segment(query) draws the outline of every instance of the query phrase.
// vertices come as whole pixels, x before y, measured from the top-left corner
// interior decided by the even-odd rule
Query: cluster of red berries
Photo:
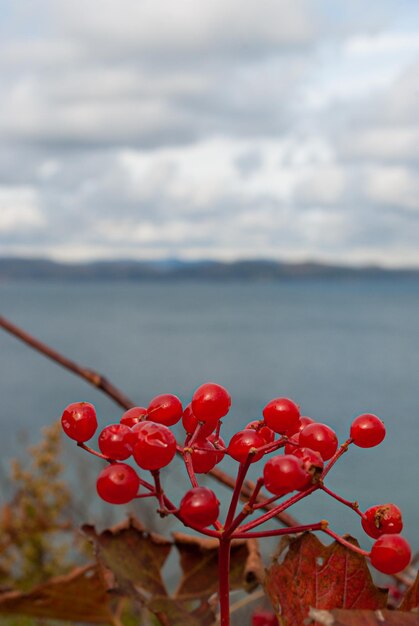
[[[118,423],[106,426],[98,437],[99,454],[84,444],[93,437],[97,429],[97,420],[94,406],[85,402],[72,403],[63,411],[62,424],[65,433],[82,447],[108,461],[109,465],[99,473],[96,490],[102,499],[113,504],[125,504],[138,497],[152,495],[159,499],[161,512],[176,514],[183,523],[203,532],[211,526],[219,533],[236,530],[244,532],[258,524],[239,526],[240,516],[234,519],[234,510],[224,526],[219,521],[219,501],[211,489],[199,486],[195,474],[208,473],[227,455],[239,462],[242,471],[241,480],[250,465],[271,454],[263,467],[263,474],[258,482],[258,490],[263,485],[273,496],[272,501],[295,492],[304,495],[323,487],[330,495],[335,495],[324,487],[323,480],[332,465],[351,443],[363,448],[375,447],[385,438],[384,423],[376,415],[364,414],[359,416],[352,422],[349,439],[339,448],[338,438],[332,428],[301,415],[298,406],[289,398],[275,398],[264,407],[262,419],[250,422],[244,429],[234,434],[227,446],[220,436],[221,419],[230,411],[231,399],[226,389],[214,383],[206,383],[196,390],[189,405],[184,410],[180,400],[173,394],[164,394],[153,398],[148,407],[134,407],[125,412]],[[402,529],[402,519],[400,511],[393,503],[373,507],[362,513],[358,510],[365,532],[376,540],[370,554],[372,564],[382,572],[392,574],[404,569],[410,561],[411,554],[409,545],[399,533]],[[183,456],[192,486],[183,497],[178,508],[169,502],[160,485],[159,471],[170,464],[177,451]],[[150,470],[155,482],[154,488],[140,477],[136,469],[125,462],[131,456],[140,470]],[[178,445],[170,427],[181,421],[186,433],[183,446]],[[146,487],[147,494],[140,494],[142,487]],[[252,505],[256,504],[256,492],[252,500]],[[357,508],[339,497],[340,501]]]

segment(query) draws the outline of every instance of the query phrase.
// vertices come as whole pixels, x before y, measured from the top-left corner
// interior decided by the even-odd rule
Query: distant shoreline
[[[374,266],[364,266],[360,267],[333,265],[311,262],[291,263],[272,260],[242,260],[230,262],[212,261],[180,261],[176,260],[158,261],[96,261],[84,263],[62,263],[45,259],[9,258],[0,258],[0,283],[22,280],[37,281],[134,281],[151,282],[189,280],[210,281],[284,281],[310,279],[343,279],[415,278],[419,280],[419,268],[385,268]]]

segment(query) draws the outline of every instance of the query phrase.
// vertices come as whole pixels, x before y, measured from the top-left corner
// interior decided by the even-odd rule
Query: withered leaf
[[[146,532],[143,526],[136,520],[130,518],[112,529],[108,529],[98,534],[93,526],[84,525],[82,529],[94,544],[99,563],[110,570],[115,578],[118,590],[126,595],[146,599],[155,595],[163,596],[167,594],[161,574],[161,570],[170,552],[172,545],[170,541],[158,535]]]
[[[405,613],[399,611],[383,610],[370,611],[368,610],[345,610],[339,609],[330,611],[314,609],[310,611],[311,620],[306,621],[307,626],[314,624],[318,624],[321,626],[418,626],[419,622],[419,616],[413,614]]]
[[[265,588],[280,621],[281,626],[303,626],[310,607],[318,609],[333,609],[337,608],[356,609],[380,609],[386,606],[387,592],[379,589],[374,585],[365,558],[336,542],[328,546],[323,545],[316,536],[310,533],[306,533],[298,537],[282,543],[282,550],[266,573]],[[354,539],[346,538],[356,544]],[[277,559],[284,557],[282,563]]]
[[[416,577],[415,581],[411,587],[407,590],[402,602],[398,610],[405,611],[409,611],[415,609],[419,607],[419,572]]]
[[[174,533],[175,545],[179,552],[182,571],[182,577],[175,595],[176,598],[207,598],[218,591],[219,576],[218,571],[218,539],[207,539],[186,535],[182,533]],[[230,568],[230,589],[244,588],[249,591],[257,585],[263,568],[261,564],[260,556],[256,548],[257,544],[244,540],[232,541]]]
[[[19,614],[46,619],[58,619],[89,623],[108,623],[113,621],[113,614],[109,597],[102,579],[96,566],[89,565],[75,569],[67,575],[52,578],[46,583],[36,586],[32,591],[25,593],[13,591],[0,594],[0,614]]]

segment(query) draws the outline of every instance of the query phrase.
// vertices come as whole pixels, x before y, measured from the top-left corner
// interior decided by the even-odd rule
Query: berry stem
[[[230,537],[235,530],[241,523],[246,517],[252,513],[255,507],[255,502],[264,483],[263,477],[259,477],[255,486],[248,501],[245,505],[242,510],[232,522],[229,527],[227,532]]]
[[[299,493],[288,499],[276,507],[264,514],[258,518],[240,527],[240,532],[246,532],[262,524],[276,516],[283,511],[297,502],[306,497],[312,493],[319,488],[318,485],[313,485],[312,487],[304,491]]]
[[[312,524],[296,526],[288,528],[283,528],[279,529],[256,532],[245,533],[239,532],[235,533],[231,536],[235,539],[250,539],[267,537],[287,535],[287,534],[302,533],[300,532],[323,530],[327,527],[328,522],[324,520],[320,521],[322,522]]]
[[[219,595],[220,617],[220,626],[230,626],[230,607],[229,596],[230,588],[229,581],[230,559],[230,548],[231,544],[229,539],[221,538],[219,542],[218,564],[219,582]]]
[[[225,523],[224,527],[225,527],[227,533],[230,534],[230,527],[234,518],[235,513],[240,495],[242,490],[243,483],[252,460],[253,454],[249,453],[245,462],[240,464],[238,471],[236,482],[236,485],[233,492]]]
[[[199,487],[199,486],[193,467],[191,455],[189,449],[184,449],[183,452],[183,458],[185,465],[191,484],[193,488]]]
[[[330,536],[334,538],[337,542],[351,550],[366,557],[370,556],[369,552],[358,547],[343,538],[339,535],[328,528],[322,528],[321,530]]]
[[[116,462],[115,460],[100,453],[91,448],[84,443],[80,442],[77,442],[77,446],[81,448],[87,452],[104,460],[112,464]]]
[[[320,482],[319,485],[322,490],[329,495],[346,506],[350,508],[356,512],[361,518],[365,518],[365,514],[360,511],[358,502],[352,502],[345,499],[332,491],[323,484],[323,482]]]
[[[347,451],[348,447],[352,442],[352,438],[349,438],[340,446],[324,469],[321,475],[321,479],[324,479],[326,475],[327,475],[334,465],[343,454]]]

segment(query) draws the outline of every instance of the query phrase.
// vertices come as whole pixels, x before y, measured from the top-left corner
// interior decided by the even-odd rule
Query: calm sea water
[[[51,284],[21,283],[0,285],[0,313],[78,362],[104,373],[138,404],[145,405],[157,393],[173,392],[187,402],[195,388],[205,381],[214,380],[229,388],[234,402],[223,427],[225,439],[260,414],[263,407],[272,397],[285,394],[300,404],[303,413],[333,426],[341,439],[346,438],[351,420],[361,412],[375,412],[385,421],[388,433],[383,445],[371,450],[351,449],[331,474],[327,484],[348,499],[357,499],[363,507],[394,500],[404,510],[406,535],[419,550],[418,467],[419,463],[419,283],[412,280],[396,282],[390,280],[362,281],[223,284]],[[12,457],[22,456],[26,443],[39,440],[41,427],[58,418],[66,404],[81,399],[93,402],[100,412],[102,424],[118,421],[121,411],[103,395],[0,330],[0,381],[1,467],[4,474]],[[356,515],[316,494],[299,505],[293,512],[304,524],[327,517],[337,531],[358,535],[366,547]],[[82,456],[65,442],[66,452],[85,482],[93,481],[98,467],[95,459]],[[186,486],[179,464],[165,477],[176,500]]]

